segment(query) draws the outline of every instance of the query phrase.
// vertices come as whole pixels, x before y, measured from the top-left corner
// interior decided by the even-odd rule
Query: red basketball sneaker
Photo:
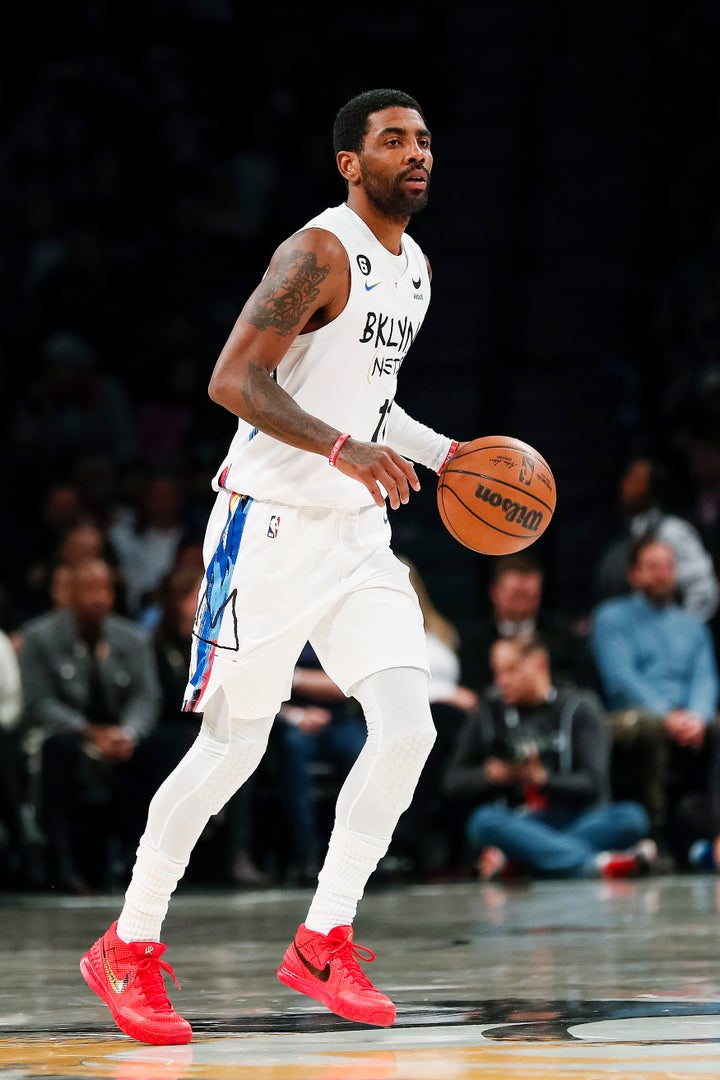
[[[85,980],[110,1009],[117,1025],[122,1031],[139,1041],[159,1045],[189,1044],[192,1037],[192,1029],[189,1023],[175,1012],[166,994],[162,971],[169,973],[179,989],[179,984],[170,965],[160,959],[166,948],[164,944],[156,942],[134,942],[127,944],[117,937],[117,921],[81,958],[80,971]]]
[[[348,925],[335,927],[327,935],[307,929],[303,923],[298,929],[293,942],[287,950],[277,974],[279,979],[287,985],[322,1002],[333,1012],[345,1018],[362,1023],[383,1026],[392,1025],[396,1017],[396,1008],[392,1001],[376,989],[361,970],[357,957],[367,961],[375,960],[374,953],[368,948],[352,944],[353,929]]]

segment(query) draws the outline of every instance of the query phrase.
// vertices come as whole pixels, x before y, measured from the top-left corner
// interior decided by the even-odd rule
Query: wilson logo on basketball
[[[501,509],[507,522],[514,522],[530,532],[538,532],[542,524],[543,518],[543,512],[530,508],[502,495],[498,492],[481,483],[477,487],[475,493],[476,498],[493,506]]]

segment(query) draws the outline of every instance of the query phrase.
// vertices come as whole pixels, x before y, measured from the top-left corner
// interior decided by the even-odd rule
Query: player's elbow
[[[211,376],[208,386],[208,394],[211,400],[217,404],[227,407],[230,388],[228,380],[221,373],[216,370]]]
[[[208,394],[211,400],[216,403],[219,403],[219,379],[214,371],[208,383]]]

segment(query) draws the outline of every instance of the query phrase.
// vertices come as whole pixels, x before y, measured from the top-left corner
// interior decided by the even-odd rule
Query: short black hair
[[[549,660],[550,656],[549,647],[543,636],[536,632],[528,635],[522,634],[517,634],[509,636],[501,636],[495,639],[491,645],[491,649],[499,643],[508,643],[515,646],[520,656],[524,658],[535,653],[543,653]]]
[[[336,155],[341,151],[361,152],[367,129],[370,115],[387,108],[396,106],[416,110],[424,120],[424,113],[417,101],[411,96],[403,91],[391,89],[375,89],[359,93],[339,109],[334,122],[333,131],[333,147]]]
[[[626,562],[628,569],[632,569],[636,567],[642,554],[646,548],[656,544],[660,544],[673,550],[671,545],[666,541],[654,529],[650,529],[632,540],[628,547]]]
[[[524,553],[515,553],[497,557],[494,561],[490,571],[490,583],[494,584],[507,574],[516,573],[523,575],[538,574],[544,578],[543,567],[530,556]]]

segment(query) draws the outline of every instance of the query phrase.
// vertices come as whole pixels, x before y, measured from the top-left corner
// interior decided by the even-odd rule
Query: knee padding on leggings
[[[197,738],[186,755],[158,790],[150,804],[147,831],[158,847],[162,847],[177,858],[184,858],[196,841],[210,816],[219,812],[228,800],[255,771],[265,751],[274,717],[250,720],[231,719],[222,695],[217,694],[212,700],[212,705],[219,699],[217,709],[207,709]]]
[[[368,729],[367,743],[349,774],[338,799],[336,820],[343,826],[374,837],[390,837],[400,815],[409,806],[422,769],[435,741],[436,735],[428,700],[426,671],[414,668],[394,668],[375,673],[357,684],[351,691],[363,708]]]

